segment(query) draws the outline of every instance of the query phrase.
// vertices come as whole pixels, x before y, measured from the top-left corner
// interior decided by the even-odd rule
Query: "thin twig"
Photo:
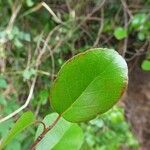
[[[37,124],[39,123],[43,125],[43,131],[46,130],[46,126],[44,122],[36,120],[34,123]]]
[[[125,2],[123,1],[125,0],[121,0],[123,6],[124,18],[124,27],[127,32],[128,26],[128,18],[127,14],[128,10],[127,8],[128,8]],[[124,58],[127,50],[128,41],[128,37],[127,36],[124,40],[123,50],[122,55]]]
[[[131,20],[133,17],[133,16],[127,5],[125,0],[121,0],[121,2],[125,10],[128,14]]]
[[[98,32],[97,37],[94,43],[93,47],[96,47],[98,45],[100,38],[100,36],[102,32],[104,24],[104,10],[105,9],[101,8],[101,16],[100,27]]]
[[[19,12],[21,8],[22,4],[17,5],[19,6],[13,8],[12,10],[12,12],[13,10],[12,15],[10,19],[7,27],[6,28],[6,33],[9,34],[12,30],[14,23],[16,19],[17,15]]]
[[[41,133],[35,141],[31,147],[30,150],[34,150],[36,146],[44,137],[57,123],[61,117],[61,115],[59,115],[54,122]]]
[[[2,73],[0,75],[12,75],[23,74],[24,70],[20,71],[15,71]],[[36,70],[36,73],[38,74],[47,75],[45,76],[50,76],[52,75],[48,72],[41,70]],[[56,76],[55,73],[54,76]]]
[[[51,81],[53,81],[54,77],[55,69],[55,62],[53,54],[53,52],[48,44],[48,42],[49,42],[52,35],[59,27],[60,26],[56,26],[52,31],[50,31],[45,41],[41,39],[42,42],[44,42],[44,45],[42,51],[45,52],[46,50],[46,48],[48,48],[50,53],[52,65],[51,77]]]
[[[35,75],[34,79],[33,79],[29,94],[27,99],[25,103],[18,109],[13,112],[7,116],[1,119],[0,122],[1,123],[11,118],[27,107],[31,100],[33,93],[37,77],[37,75]],[[48,42],[49,38],[48,37],[51,35],[49,34],[47,38],[46,41],[46,43],[43,47],[38,56],[36,60],[35,66],[35,70],[38,70],[39,64],[40,66],[41,61],[40,61],[42,57],[46,50],[46,45]]]
[[[43,36],[44,32],[43,29],[42,31],[38,36],[38,40],[36,46],[36,48],[34,52],[33,57],[37,57],[36,56],[38,53],[40,49],[41,40]]]
[[[44,42],[45,45],[48,49],[50,53],[51,61],[52,65],[51,74],[51,80],[52,82],[55,76],[55,63],[54,54],[53,56],[54,50],[53,52],[51,48],[48,44],[48,43],[43,40],[41,41]],[[49,38],[50,38],[50,37],[49,36]],[[49,55],[48,56],[49,58]]]
[[[24,17],[30,14],[39,10],[39,8],[40,10],[42,6],[42,2],[40,3],[37,4],[37,5],[26,11],[20,16],[20,18]]]
[[[6,44],[9,40],[8,36],[11,32],[13,28],[14,23],[19,12],[21,8],[22,4],[18,4],[16,1],[12,9],[12,14],[10,18],[9,22],[5,30],[4,30],[6,34],[6,36],[2,38],[0,38],[0,52],[2,55],[0,56],[1,62],[0,66],[1,68],[1,72],[5,73],[3,72],[5,72],[6,64],[6,51],[5,53],[6,49]]]
[[[125,52],[133,56],[129,57],[131,58],[126,58],[126,62],[127,60],[128,62],[134,59],[138,56],[144,55],[148,54],[148,51],[144,51],[145,47],[148,45],[148,41],[147,39],[145,43],[144,43],[140,49],[136,50],[136,52],[134,53],[129,51]]]
[[[63,23],[62,22],[53,11],[45,2],[42,2],[42,6],[46,8],[48,11],[53,17],[55,21],[55,22],[59,23]]]
[[[51,72],[51,81],[55,80],[54,79],[55,69],[55,61],[54,57],[53,52],[50,48],[51,47],[47,46],[49,50],[51,58],[52,67]]]
[[[89,37],[89,40],[90,38],[92,42],[94,40],[94,38],[91,34],[91,32],[87,31],[89,30],[84,27],[82,26],[80,27],[82,31],[81,34],[84,33]]]
[[[37,117],[41,106],[41,104],[38,104],[35,111],[35,117]]]
[[[35,76],[32,82],[32,83],[28,97],[25,103],[23,104],[25,105],[23,105],[18,109],[13,112],[7,116],[1,119],[0,122],[1,123],[11,118],[27,107],[32,97],[35,85],[37,77],[38,76]]]
[[[102,5],[104,5],[106,0],[103,0],[100,4],[100,5],[94,8],[92,12],[87,15],[79,24],[76,28],[76,30],[82,25],[87,21],[85,20],[89,20],[87,19],[91,18],[92,15],[96,12],[102,7],[104,6]]]
[[[59,19],[61,18],[58,18],[56,14],[54,12],[50,7],[51,6],[48,6],[45,2],[41,2],[35,6],[24,13],[21,17],[25,17],[23,16],[29,15],[29,14],[37,11],[43,7],[52,15],[55,22],[57,23],[61,23],[63,22]]]
[[[84,18],[82,20],[72,31],[72,33],[75,33],[88,19],[89,21],[89,17],[90,19],[94,13],[98,11],[102,6],[103,8],[104,3],[105,5],[106,0],[104,0],[99,4],[101,5],[99,5],[93,9],[91,13],[90,13]],[[58,45],[59,46],[54,47],[57,49],[64,41],[67,42],[68,41],[68,37],[66,36],[62,41],[58,42],[57,46]]]
[[[31,63],[32,54],[31,53],[31,47],[29,47],[28,50],[28,57],[27,62],[26,69],[28,69]]]

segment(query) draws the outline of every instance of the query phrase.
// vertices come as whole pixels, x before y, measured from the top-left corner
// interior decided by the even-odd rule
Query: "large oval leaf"
[[[125,61],[115,50],[109,49],[95,48],[97,49],[92,49],[85,52],[77,55],[72,58],[65,63],[60,70],[58,74],[57,78],[52,86],[50,94],[51,98],[51,104],[54,110],[63,116],[67,120],[71,122],[79,122],[89,120],[93,118],[98,114],[104,113],[114,105],[119,99],[125,90],[127,85],[128,77],[127,73],[128,73],[127,65]]]
[[[22,131],[30,125],[33,124],[34,120],[35,122],[35,117],[31,111],[27,111],[29,112],[25,112],[17,121],[8,134],[4,140],[3,140],[1,145],[0,146],[0,150],[5,147],[9,142],[10,144],[10,141],[14,139],[16,135]]]
[[[82,130],[77,124],[71,123],[62,118],[60,118],[60,119],[56,125],[47,133],[37,146],[36,149],[37,150],[66,150],[67,148],[71,150],[79,150],[83,142],[83,134]],[[54,121],[58,116],[58,114],[54,113],[51,114],[46,116],[43,121],[46,125],[47,126],[48,126],[54,122]],[[36,138],[42,133],[43,129],[43,128],[40,124],[39,126],[36,134]]]

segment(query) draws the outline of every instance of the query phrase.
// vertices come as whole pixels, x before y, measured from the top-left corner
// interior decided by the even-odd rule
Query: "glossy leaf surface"
[[[92,49],[77,55],[72,58],[65,63],[60,70],[56,79],[51,89],[51,104],[54,110],[63,116],[67,120],[71,122],[78,122],[90,120],[96,116],[105,112],[111,108],[120,98],[124,92],[126,88],[128,79],[128,72],[127,65],[125,61],[115,50],[109,49],[95,48],[97,49]]]

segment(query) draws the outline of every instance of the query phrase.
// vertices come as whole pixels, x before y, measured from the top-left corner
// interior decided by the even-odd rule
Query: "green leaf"
[[[114,37],[115,35],[116,39],[121,40],[125,38],[126,36],[127,38],[127,30],[121,27],[117,27],[119,28],[116,28],[114,32]]]
[[[6,148],[6,150],[21,150],[21,142],[16,140],[12,141]]]
[[[83,133],[80,127],[76,124],[71,123],[62,118],[60,118],[60,119],[56,125],[47,133],[38,145],[37,144],[36,150],[52,150],[50,149],[57,150],[66,150],[67,148],[73,150],[79,150],[82,144],[83,140]],[[47,126],[49,126],[58,116],[58,114],[54,113],[53,113],[46,116],[43,121],[46,125]],[[36,135],[36,138],[42,133],[43,129],[42,125],[39,125]]]
[[[0,150],[4,147],[16,137],[16,135],[26,128],[34,122],[35,118],[32,112],[28,111],[29,112],[25,112],[17,121],[14,126],[10,131],[4,140],[3,140],[1,145],[0,146]]]
[[[145,14],[138,14],[134,16],[132,20],[131,25],[134,29],[139,29],[145,22],[147,18],[147,15]]]
[[[84,142],[82,145],[81,149],[79,150],[94,150],[86,143],[88,142]]]
[[[8,120],[0,124],[0,137],[6,138],[5,137],[8,135],[5,135],[9,133],[9,129],[11,128],[14,123],[12,119],[11,119],[9,120]]]
[[[33,0],[26,0],[26,3],[28,7],[32,7],[34,4]]]
[[[7,88],[7,83],[5,79],[1,77],[0,78],[0,88],[5,88],[3,89]]]
[[[66,130],[66,132],[62,138],[53,149],[54,150],[65,150],[67,149],[72,150],[76,150],[80,149],[83,139],[83,133],[81,128],[76,124],[72,124],[68,130],[67,132]]]
[[[31,37],[29,33],[21,32],[21,30],[18,36],[19,39],[29,42],[31,41]]]
[[[4,106],[8,105],[7,104],[7,102],[4,96],[0,94],[0,104]],[[0,112],[1,112],[1,111],[0,110]]]
[[[145,34],[143,32],[139,32],[138,35],[138,39],[142,41],[145,40]]]
[[[102,114],[108,110],[119,100],[126,88],[128,79],[128,72],[127,65],[125,61],[115,50],[109,49],[96,48],[77,55],[65,63],[59,72],[57,78],[52,86],[50,94],[51,98],[51,104],[54,110],[60,114],[67,120],[71,122],[77,122],[86,121],[91,119],[97,116],[97,114]]]
[[[30,69],[25,69],[23,73],[24,80],[29,80],[32,76],[36,74],[36,71],[32,68]]]
[[[142,69],[146,71],[150,71],[150,60],[144,60],[141,67],[142,67]]]
[[[45,105],[47,101],[49,95],[49,91],[46,89],[44,89],[40,91],[38,97],[39,95],[39,103],[43,105]]]
[[[19,39],[15,38],[14,41],[15,46],[18,48],[24,47],[23,46],[23,45],[21,41]]]

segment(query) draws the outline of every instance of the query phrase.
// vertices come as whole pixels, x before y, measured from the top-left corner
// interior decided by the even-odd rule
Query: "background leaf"
[[[1,146],[0,144],[0,149],[1,149],[7,145],[15,136],[30,125],[34,122],[35,118],[32,112],[28,111],[29,112],[25,112],[17,121],[14,126],[10,131],[6,138],[3,140]]]
[[[99,48],[90,50],[75,56],[64,64],[59,73],[51,89],[51,104],[55,111],[62,115],[66,120],[73,122],[79,122],[89,120],[93,118],[98,114],[102,114],[108,110],[118,101],[125,89],[127,85],[128,76],[127,73],[128,72],[126,63],[122,57],[115,51],[111,49],[104,49]]]
[[[73,124],[69,122],[62,118],[61,118],[55,126],[49,131],[38,145],[37,144],[36,150],[52,150],[50,149],[57,150],[65,150],[66,148],[66,147],[72,150],[77,150],[81,147],[83,140],[83,133],[81,129],[77,124]],[[49,115],[48,115],[44,118],[43,122],[48,126],[58,117],[58,114],[54,113]],[[36,135],[36,139],[38,136],[43,130],[43,129],[42,125],[39,125]]]
[[[144,60],[142,64],[142,69],[146,71],[150,71],[150,60]]]
[[[68,130],[63,136],[62,138],[53,149],[54,150],[65,150],[67,149],[72,150],[76,150],[80,149],[83,139],[83,135],[82,130],[77,124],[72,124]]]
[[[121,27],[117,27],[119,28],[116,28],[114,32],[114,37],[115,35],[116,39],[121,40],[125,38],[126,36],[127,38],[127,30]]]
[[[0,76],[0,88],[4,88],[5,89],[7,87],[7,83],[5,79],[4,78]]]

